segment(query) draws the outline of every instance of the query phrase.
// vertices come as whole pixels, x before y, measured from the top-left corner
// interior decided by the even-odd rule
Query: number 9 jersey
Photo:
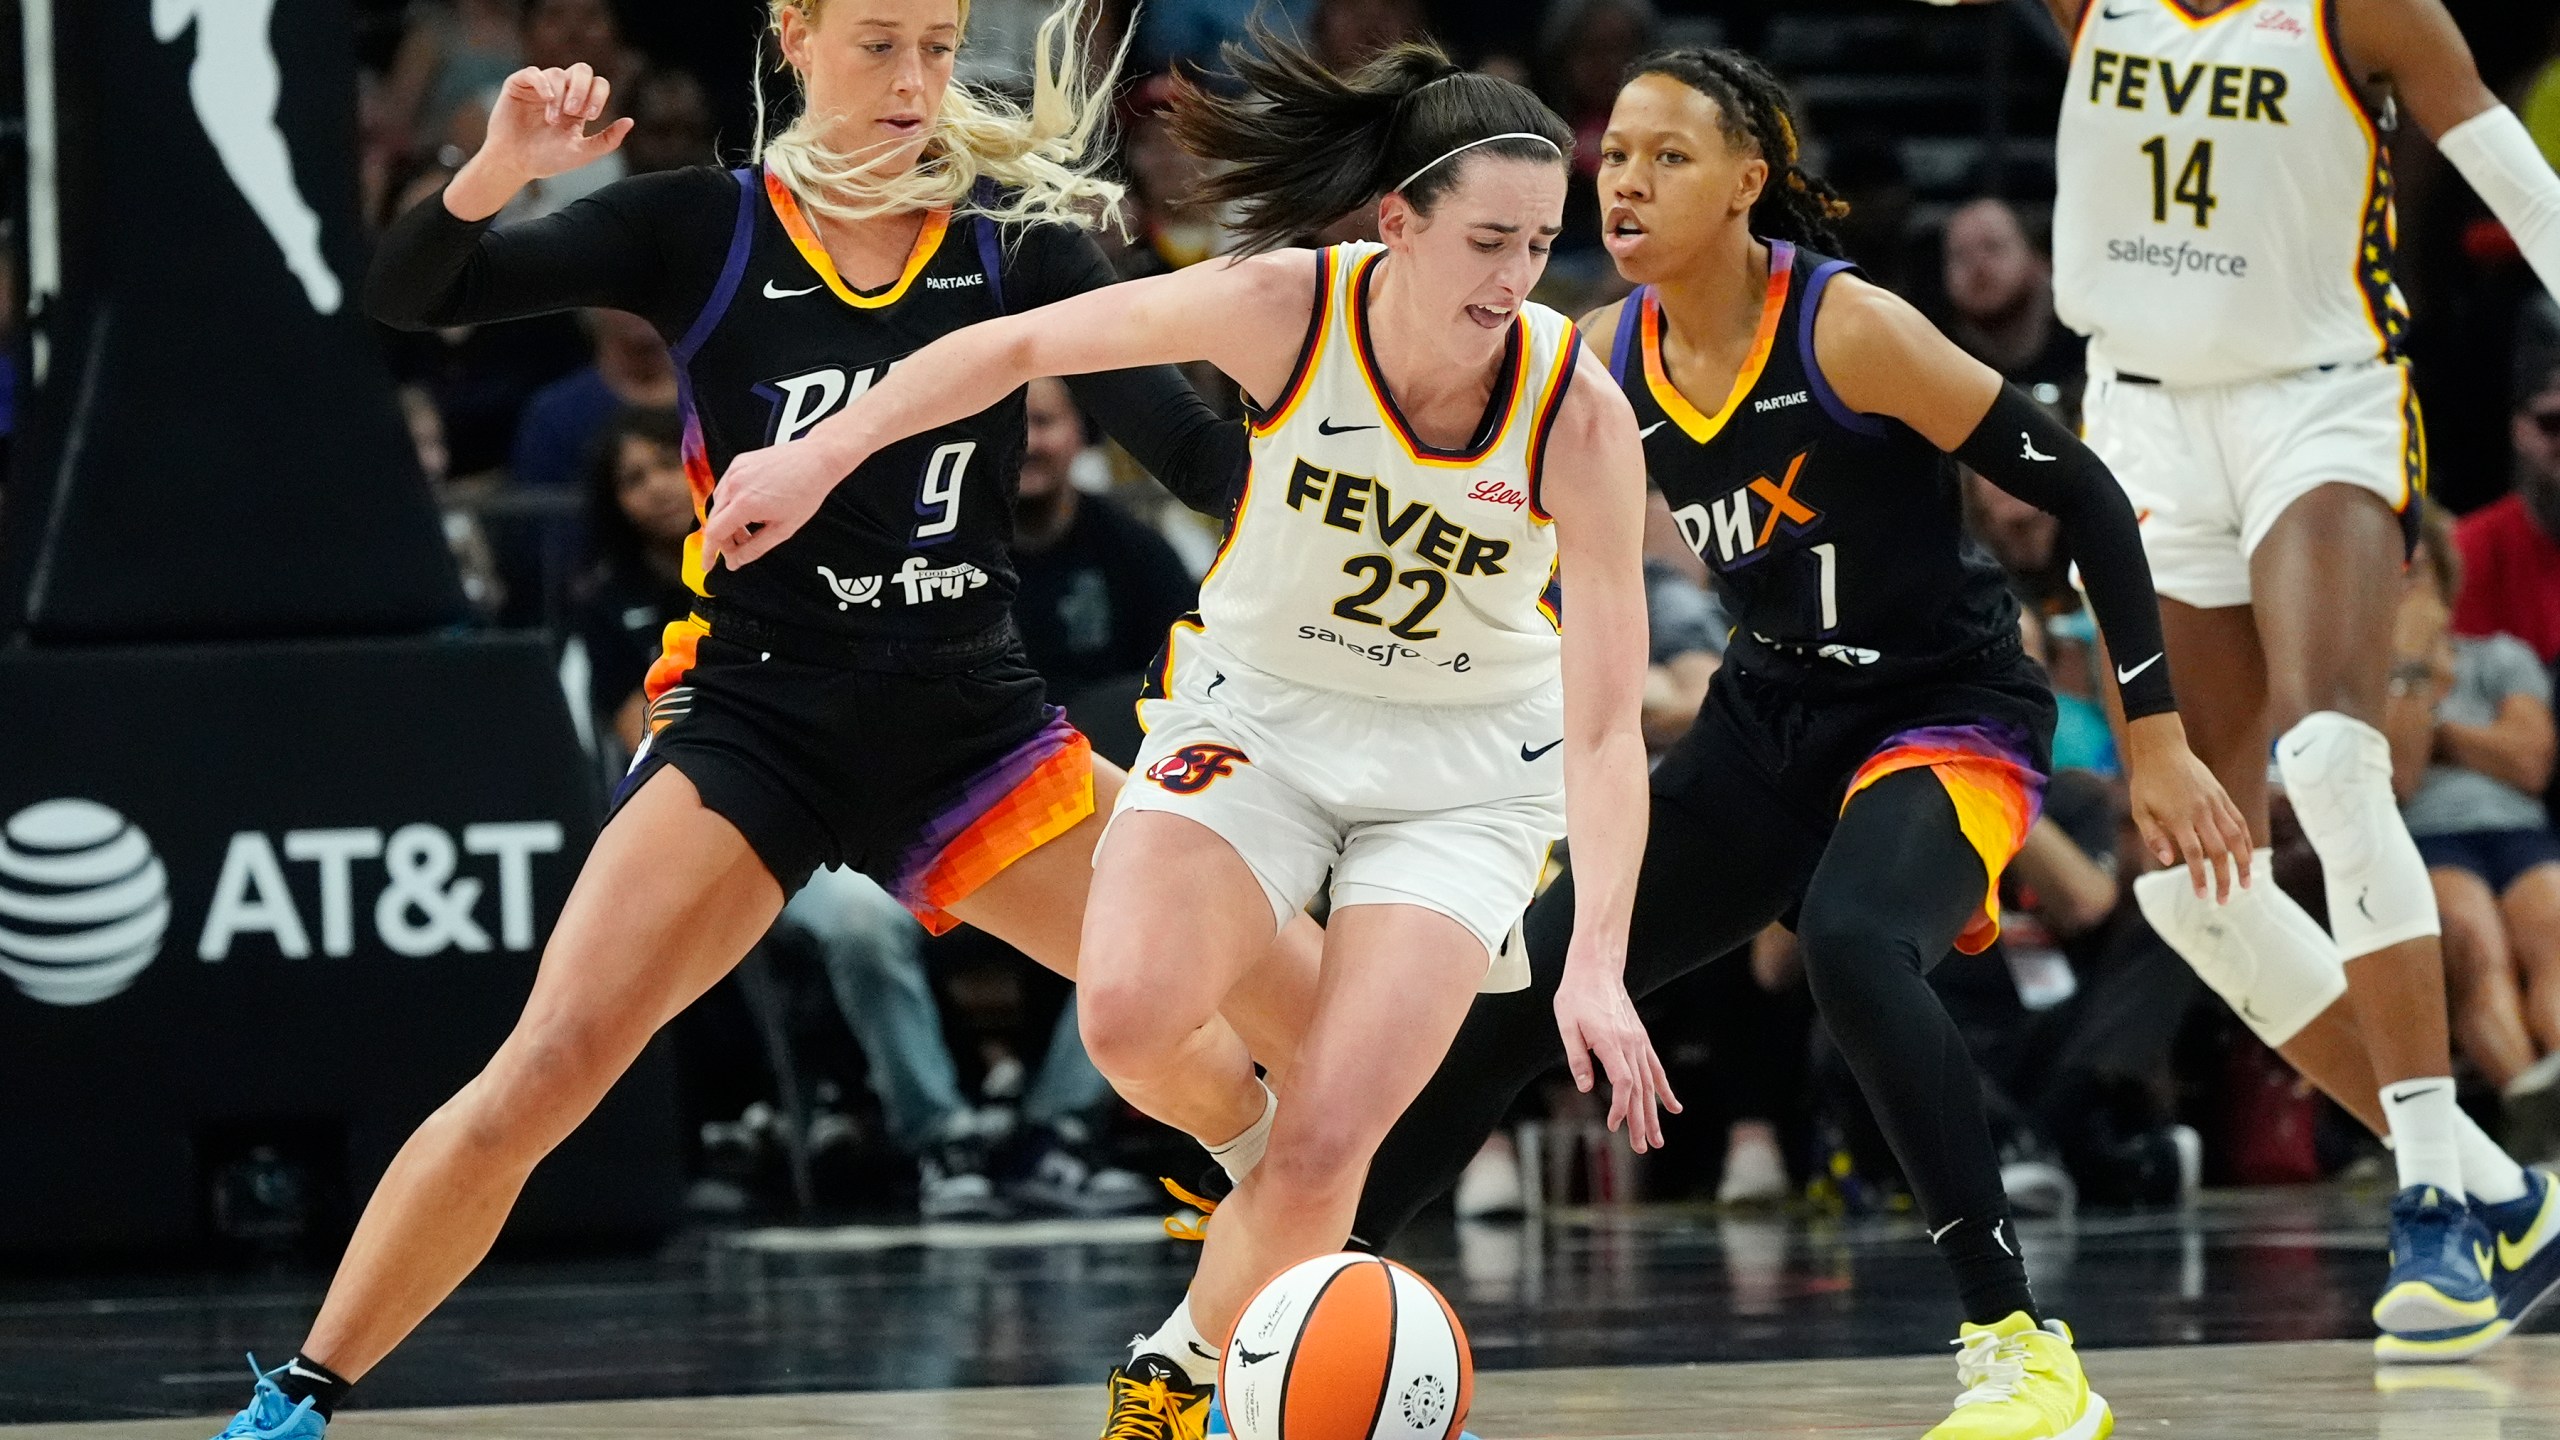
[[[1306,341],[1284,391],[1251,419],[1251,473],[1233,524],[1202,589],[1198,614],[1206,642],[1264,672],[1304,685],[1391,701],[1474,704],[1504,701],[1559,684],[1560,644],[1556,613],[1547,596],[1556,575],[1556,540],[1538,501],[1540,463],[1579,353],[1576,332],[1567,317],[1534,302],[1520,307],[1479,431],[1465,450],[1439,450],[1415,437],[1383,381],[1370,329],[1366,290],[1386,247],[1349,243],[1317,251],[1317,301]]]

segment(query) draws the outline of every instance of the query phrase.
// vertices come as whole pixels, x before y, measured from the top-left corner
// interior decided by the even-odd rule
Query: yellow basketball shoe
[[[1214,1385],[1193,1384],[1174,1362],[1155,1355],[1141,1354],[1111,1371],[1108,1382],[1110,1409],[1101,1440],[1203,1440],[1214,1406]]]
[[[2104,1440],[2114,1427],[2108,1403],[2089,1388],[2068,1327],[2056,1319],[2037,1327],[2024,1312],[2015,1312],[1992,1326],[1964,1325],[1957,1341],[1959,1378],[1964,1387],[1949,1418],[1927,1433],[1925,1440]]]

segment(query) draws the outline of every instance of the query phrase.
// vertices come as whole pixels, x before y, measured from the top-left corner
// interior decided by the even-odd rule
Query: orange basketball
[[[1243,1311],[1221,1359],[1218,1401],[1235,1440],[1457,1440],[1472,1402],[1472,1358],[1462,1326],[1441,1294],[1412,1270],[1379,1257],[1342,1252],[1302,1262],[1269,1281]]]

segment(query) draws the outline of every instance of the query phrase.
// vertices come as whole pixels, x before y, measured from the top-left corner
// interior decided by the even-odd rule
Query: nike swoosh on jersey
[[[2128,668],[2119,666],[2116,672],[2117,678],[2120,685],[2129,683],[2164,658],[2160,652],[2154,655],[2139,664]]]
[[[2139,9],[2120,11],[2102,7],[2101,12],[2102,18],[2113,20],[2133,18],[2139,13]]]
[[[1533,762],[1561,744],[1563,739],[1558,740],[1532,750],[1524,741],[1521,747],[1521,757],[1524,762]]]
[[[1329,436],[1378,428],[1377,424],[1365,424],[1337,426],[1328,417],[1320,421],[1317,428],[1320,435]]]
[[[774,282],[769,280],[764,283],[763,294],[766,299],[775,299],[790,298],[810,294],[823,287],[815,284],[801,289],[787,290],[777,288]]]
[[[1639,430],[1639,440],[1648,438],[1656,431],[1663,427],[1668,421],[1657,421]]]

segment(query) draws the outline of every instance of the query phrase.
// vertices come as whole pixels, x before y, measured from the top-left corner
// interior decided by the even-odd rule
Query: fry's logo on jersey
[[[1721,568],[1748,564],[1764,553],[1782,522],[1791,534],[1802,534],[1818,524],[1822,515],[1794,495],[1794,487],[1810,448],[1789,459],[1782,480],[1774,483],[1764,475],[1710,503],[1683,505],[1672,513],[1687,542],[1700,557]]]
[[[1292,511],[1317,506],[1321,523],[1356,534],[1374,525],[1375,534],[1391,550],[1411,535],[1411,552],[1434,567],[1461,576],[1502,574],[1511,542],[1477,536],[1447,519],[1425,501],[1415,500],[1398,507],[1388,486],[1368,477],[1330,472],[1299,459],[1289,475],[1285,499]]]
[[[880,606],[885,583],[894,579],[907,606],[919,606],[943,599],[960,597],[987,584],[990,576],[982,569],[966,561],[932,568],[922,556],[910,556],[893,575],[844,577],[823,565],[815,567],[835,598],[840,611],[855,605]]]
[[[1197,743],[1184,746],[1158,761],[1145,772],[1147,778],[1169,792],[1187,795],[1201,792],[1221,776],[1233,773],[1235,765],[1250,762],[1244,752],[1231,746],[1215,743]]]

